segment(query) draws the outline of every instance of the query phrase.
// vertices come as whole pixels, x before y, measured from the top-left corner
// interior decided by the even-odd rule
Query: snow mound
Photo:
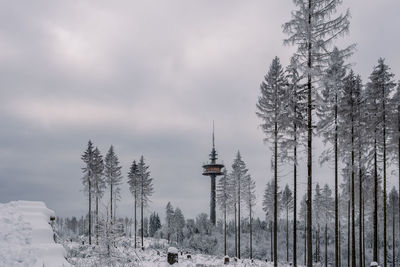
[[[47,208],[43,202],[33,201],[13,201],[5,204],[0,203],[0,266],[32,266],[36,267],[50,266],[54,267],[63,266],[72,266],[65,260],[66,253],[62,245],[54,243],[53,232],[50,222],[50,217],[55,215],[53,211]]]

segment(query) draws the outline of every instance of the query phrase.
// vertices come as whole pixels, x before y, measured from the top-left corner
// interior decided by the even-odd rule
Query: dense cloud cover
[[[280,56],[283,64],[287,63],[293,48],[283,46],[282,24],[290,19],[291,1],[208,1],[0,1],[0,202],[19,199],[42,200],[60,215],[80,215],[86,213],[86,199],[82,191],[81,180],[83,163],[79,158],[90,138],[104,154],[112,143],[123,166],[123,172],[126,177],[130,163],[143,154],[151,168],[155,190],[149,210],[162,211],[168,201],[182,208],[185,215],[192,217],[203,211],[208,213],[210,180],[201,175],[201,164],[207,160],[211,147],[212,120],[216,125],[216,145],[221,160],[229,167],[238,148],[257,183],[257,196],[260,201],[265,184],[272,176],[270,169],[270,149],[262,143],[264,137],[258,126],[260,122],[255,114],[255,105],[259,91],[259,85],[274,56]],[[357,50],[351,61],[356,63],[354,69],[366,80],[378,58],[383,57],[400,80],[400,55],[398,51],[400,18],[397,13],[400,8],[399,0],[358,0],[344,3],[345,7],[351,7],[351,33],[338,44],[358,43]],[[318,166],[318,152],[324,147],[318,140],[315,144],[315,181],[331,183],[333,173],[328,166]],[[132,212],[131,198],[124,183],[122,203],[118,206],[120,214],[130,216]],[[289,169],[281,172],[280,186],[292,182]],[[305,173],[301,167],[300,189],[304,189]],[[256,214],[261,217],[261,205],[259,200]]]

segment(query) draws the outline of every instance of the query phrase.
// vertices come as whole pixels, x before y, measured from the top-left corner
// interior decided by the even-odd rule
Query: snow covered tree
[[[285,94],[286,96],[284,114],[282,122],[284,126],[284,133],[285,135],[281,145],[281,157],[285,160],[293,162],[293,265],[297,267],[297,173],[298,157],[297,150],[299,145],[303,143],[301,139],[306,127],[305,121],[304,120],[306,112],[306,93],[304,84],[302,82],[303,77],[299,73],[298,66],[298,62],[295,57],[292,57],[290,63],[286,69],[286,75],[288,83],[287,90]]]
[[[173,218],[176,237],[176,241],[178,245],[183,239],[183,229],[185,225],[185,219],[182,212],[180,208],[177,207],[175,210],[174,215],[174,220]]]
[[[95,163],[94,150],[92,142],[89,139],[87,148],[81,158],[84,162],[86,166],[82,168],[82,170],[84,174],[82,181],[84,185],[84,191],[88,193],[88,209],[89,225],[88,232],[89,240],[89,244],[91,244],[92,228],[92,209],[91,211],[92,205],[92,200],[93,186]]]
[[[344,82],[343,92],[338,104],[340,104],[339,119],[343,122],[341,128],[340,137],[343,148],[343,158],[345,163],[349,164],[349,168],[351,173],[350,188],[351,218],[351,246],[352,266],[356,266],[355,218],[355,172],[356,168],[355,161],[355,154],[357,149],[356,145],[357,139],[357,131],[358,121],[361,120],[358,107],[361,105],[361,95],[362,85],[361,78],[350,71],[350,73],[345,77]]]
[[[112,144],[105,158],[105,167],[104,172],[106,180],[106,182],[109,188],[110,192],[110,223],[115,223],[115,216],[113,219],[113,206],[116,202],[114,200],[119,198],[119,185],[122,183],[121,166],[119,166],[119,161],[117,156],[115,153]]]
[[[137,208],[140,202],[138,199],[139,193],[139,185],[138,181],[139,177],[138,172],[138,166],[135,160],[134,160],[131,165],[130,170],[128,174],[128,181],[129,189],[134,199],[134,237],[135,243],[134,247],[136,248],[137,244]]]
[[[168,201],[166,208],[166,227],[168,243],[170,243],[171,239],[171,235],[173,234],[173,228],[174,210],[172,204],[169,202]]]
[[[236,229],[237,237],[237,257],[240,258],[240,243],[241,245],[240,238],[241,228],[240,224],[241,220],[241,205],[243,201],[244,187],[244,183],[247,178],[248,174],[248,170],[245,163],[242,159],[240,152],[238,151],[232,165],[232,171],[230,175],[231,181],[230,185],[231,187],[231,192],[233,192],[235,202],[234,204],[237,209],[237,217],[235,211],[235,219],[237,218],[237,231]]]
[[[344,63],[344,56],[336,46],[330,55],[327,68],[322,77],[322,88],[320,94],[317,96],[320,103],[317,107],[317,115],[319,119],[317,126],[320,135],[322,135],[324,143],[330,142],[329,143],[333,144],[333,152],[331,147],[323,153],[322,163],[331,159],[332,153],[334,154],[335,184],[335,243],[335,251],[338,251],[338,224],[339,220],[338,209],[338,143],[338,130],[339,126],[338,115],[338,103],[341,96],[342,95],[344,78],[346,74],[346,67]]]
[[[285,209],[286,213],[286,261],[289,262],[289,210],[290,212],[293,208],[293,199],[292,192],[289,187],[290,186],[286,185],[282,193],[281,204],[284,209]]]
[[[383,155],[383,209],[384,215],[383,214],[384,223],[383,221],[384,257],[384,267],[387,267],[387,233],[386,226],[387,214],[386,216],[387,204],[386,182],[387,160],[386,154],[387,152],[387,135],[388,123],[387,119],[390,112],[390,95],[396,84],[393,79],[395,75],[391,73],[388,65],[386,65],[384,59],[380,58],[378,61],[378,65],[374,67],[374,69],[369,78],[370,80],[367,86],[367,91],[371,106],[370,110],[372,114],[371,119],[371,124],[375,134],[377,134],[378,128],[381,132],[382,136],[381,135],[382,140],[380,143],[377,139],[380,136],[376,135],[374,139],[377,144],[379,142]],[[377,160],[374,158],[375,164],[375,175],[377,180]],[[377,255],[377,239],[376,241],[374,252]],[[374,156],[376,159],[376,147],[375,149]],[[376,211],[377,213],[377,206]]]
[[[308,207],[307,213],[308,219],[308,227],[307,231],[308,239],[308,256],[307,267],[312,267],[312,168],[312,141],[313,129],[312,112],[314,104],[315,92],[313,86],[316,76],[320,75],[323,68],[330,54],[330,46],[337,37],[347,32],[349,28],[349,11],[344,14],[337,17],[332,17],[335,13],[342,1],[340,0],[292,0],[298,9],[292,12],[292,19],[283,25],[284,32],[288,34],[289,38],[285,40],[285,44],[297,45],[298,49],[295,55],[298,59],[303,72],[307,78],[307,126],[308,130],[307,147],[307,159],[308,181],[307,179]],[[336,252],[336,267],[338,267],[338,252]]]
[[[158,214],[154,212],[150,215],[149,229],[149,233],[150,237],[154,237],[154,235],[160,228],[161,230],[161,222]]]
[[[224,226],[224,255],[227,255],[227,246],[226,241],[227,235],[226,237],[227,231],[226,232],[227,226],[227,218],[228,206],[230,201],[231,195],[229,184],[229,178],[226,169],[224,169],[224,173],[222,177],[219,180],[217,186],[217,202],[223,214]]]
[[[250,245],[250,259],[254,258],[253,257],[253,228],[252,230],[253,222],[253,216],[252,214],[254,210],[254,207],[256,203],[256,199],[255,190],[256,186],[254,181],[251,177],[250,175],[247,175],[244,180],[243,183],[243,198],[245,205],[249,212],[249,225],[250,229],[249,233]]]
[[[264,122],[260,125],[267,136],[265,140],[273,142],[273,156],[274,178],[273,180],[275,184],[274,187],[274,236],[277,237],[278,211],[277,193],[278,181],[278,144],[282,137],[283,126],[281,123],[284,112],[285,104],[284,106],[285,93],[286,87],[288,83],[282,67],[279,58],[275,57],[265,78],[260,87],[261,91],[261,95],[258,100],[256,113]],[[273,251],[274,249],[274,266],[277,267],[277,239],[274,237]]]
[[[144,235],[143,230],[143,209],[148,206],[149,198],[153,193],[154,191],[152,181],[154,180],[150,176],[149,166],[146,165],[144,161],[144,157],[142,155],[141,157],[137,167],[138,171],[138,184],[137,182],[138,188],[138,199],[140,204],[141,212],[141,241],[142,249],[144,248],[144,244],[143,239]]]
[[[95,226],[96,240],[96,244],[98,244],[99,232],[98,234],[99,228],[99,222],[98,224],[99,216],[99,202],[102,197],[103,197],[105,189],[106,189],[106,184],[103,171],[104,171],[104,163],[103,158],[98,148],[96,147],[93,154],[94,154],[94,158],[93,179],[93,183],[95,199],[95,211],[96,221]]]

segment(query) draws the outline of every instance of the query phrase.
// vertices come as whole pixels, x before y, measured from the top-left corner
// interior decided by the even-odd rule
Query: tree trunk
[[[348,230],[347,228],[348,232],[348,245],[347,249],[348,255],[347,253],[348,258],[347,259],[348,267],[350,267],[351,263],[351,258],[350,260],[351,254],[351,221],[350,216],[351,210],[350,212],[351,203],[350,203],[351,201],[349,197],[348,204]]]
[[[110,187],[110,224],[112,224],[113,218],[113,186],[111,182]]]
[[[363,246],[362,248],[363,240],[363,227],[362,223],[363,213],[362,206],[363,208],[363,203],[362,184],[362,179],[361,160],[361,156],[360,158],[361,153],[361,149],[360,148],[359,155],[359,257],[360,265],[358,266],[362,267],[364,266],[363,261]]]
[[[91,245],[92,228],[92,218],[91,201],[91,190],[92,192],[91,186],[90,175],[89,178],[88,185],[89,193],[88,191],[89,195],[89,208],[88,221],[89,225],[88,229],[89,235],[89,245]]]
[[[337,121],[338,113],[338,97],[336,92],[335,97],[335,145],[334,143],[335,164],[334,169],[335,167],[335,186],[334,190],[335,198],[335,247],[335,266],[338,267],[340,266],[339,253],[340,255],[339,244],[339,223],[338,204],[339,200],[338,199],[338,125]]]
[[[252,250],[252,208],[250,204],[250,259],[254,258],[253,257]]]
[[[294,173],[294,183],[293,204],[293,267],[297,267],[297,131],[296,133],[297,129],[296,123],[294,123],[294,132],[295,140],[294,138],[295,143],[294,148],[294,167],[293,165]],[[295,108],[295,115],[296,113],[296,106]]]
[[[384,214],[383,219],[384,220],[383,224],[383,229],[384,255],[384,267],[387,267],[387,203],[386,182],[386,131],[386,120],[385,99],[385,89],[383,85],[382,91],[382,95],[383,115],[383,121],[382,119],[383,125],[383,210]]]
[[[237,213],[236,202],[234,205],[234,210],[235,216],[234,221],[235,225],[234,229],[235,227],[235,256],[238,257],[238,248],[237,244],[238,246],[237,225]]]
[[[327,222],[325,225],[325,258],[324,256],[325,262],[325,267],[328,267],[328,239],[327,226]]]
[[[288,205],[286,208],[286,261],[289,262],[289,231],[288,214]]]
[[[96,232],[96,245],[100,244],[99,243],[98,241],[99,233],[99,208],[98,210],[99,198],[97,194],[96,197],[96,224],[95,228]]]
[[[277,142],[278,136],[277,119],[275,116],[275,123],[274,127],[275,127],[274,131],[275,135],[274,142],[274,239],[273,243],[274,257],[273,259],[274,263],[274,267],[278,267],[277,256],[277,225],[278,221],[277,210],[277,165],[278,150],[277,148],[278,146]]]
[[[373,217],[374,237],[373,243],[374,241],[373,250],[373,261],[378,262],[378,188],[377,157],[377,147],[376,134],[376,130],[375,128],[374,147],[374,213]]]
[[[339,234],[338,238],[339,244],[338,249],[339,247],[338,253],[339,251],[338,255],[339,253],[339,266],[343,266],[341,265],[342,259],[342,253],[341,248],[342,250],[341,241],[341,227],[340,220],[338,226],[339,227],[338,236]]]
[[[241,219],[240,210],[241,203],[240,196],[241,189],[240,188],[240,178],[238,181],[238,230],[238,258],[240,259],[241,252],[240,251],[241,244],[240,243],[240,236],[241,228],[240,223]]]
[[[225,202],[224,213],[224,256],[228,255],[227,254],[227,247],[226,240],[227,242],[226,233],[227,228],[226,230],[227,227],[226,218],[227,209],[226,204]]]
[[[351,180],[351,234],[352,236],[351,241],[352,257],[351,259],[352,263],[352,267],[356,267],[356,255],[355,234],[355,185],[354,181],[355,177],[354,168],[354,161],[355,157],[354,150],[354,115],[353,100],[351,102],[351,165],[352,169]],[[351,88],[351,98],[353,99],[353,88]]]
[[[399,178],[398,176],[399,183],[399,187],[398,185],[399,191],[399,195],[400,193],[400,103],[397,107],[398,125],[398,172]],[[400,198],[398,202],[399,208],[399,228],[400,226]],[[400,233],[400,228],[399,230],[399,235]]]
[[[137,204],[136,201],[137,197],[135,194],[134,199],[134,240],[135,244],[134,247],[136,250],[137,246],[137,214],[136,210],[137,212],[136,206],[137,208]],[[168,244],[170,240],[169,239],[169,232],[168,235]]]
[[[143,189],[142,187],[141,200],[141,247],[143,251],[144,247],[144,226],[143,209],[143,204],[144,206],[143,197]]]
[[[309,71],[308,76],[307,86],[308,96],[307,105],[308,121],[307,125],[308,129],[307,154],[307,171],[308,175],[307,182],[307,253],[308,251],[307,267],[312,267],[312,77]],[[308,70],[312,70],[312,49],[311,32],[309,32],[308,36]],[[308,0],[308,10],[310,11],[308,15],[308,24],[310,30],[311,28],[311,22],[312,16],[311,12],[312,8],[312,1]]]

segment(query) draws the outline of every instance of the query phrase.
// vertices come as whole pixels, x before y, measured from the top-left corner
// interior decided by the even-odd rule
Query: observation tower
[[[214,123],[213,122],[212,144],[212,150],[209,156],[210,156],[210,163],[202,165],[204,170],[202,174],[202,175],[206,176],[210,176],[211,180],[210,209],[210,219],[213,224],[216,225],[216,177],[220,175],[224,175],[222,170],[225,166],[222,164],[218,164],[217,161],[217,155],[218,155],[215,149],[214,127]]]

